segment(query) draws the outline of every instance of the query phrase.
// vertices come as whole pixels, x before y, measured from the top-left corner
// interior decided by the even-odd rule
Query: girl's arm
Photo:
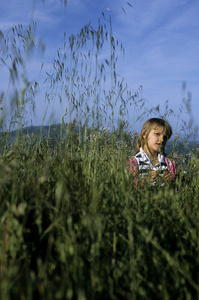
[[[176,165],[175,161],[168,158],[165,159],[165,160],[167,167],[168,171],[172,176],[173,179],[177,178],[176,177]]]
[[[162,179],[165,182],[171,183],[170,184],[174,182],[176,177],[176,165],[174,160],[171,160],[167,158],[165,160],[167,166],[167,170],[163,176]]]
[[[138,187],[139,172],[138,163],[135,157],[130,158],[127,162],[127,169],[129,172],[129,173],[133,178],[135,182],[135,185]]]

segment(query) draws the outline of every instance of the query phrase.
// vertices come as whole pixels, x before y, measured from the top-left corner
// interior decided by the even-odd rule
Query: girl
[[[146,182],[150,182],[154,186],[161,179],[161,187],[166,182],[174,182],[176,175],[176,168],[175,161],[170,160],[168,157],[165,157],[165,148],[167,140],[171,137],[172,133],[172,129],[170,125],[164,120],[159,118],[151,118],[144,123],[141,133],[137,141],[136,150],[136,155],[129,159],[128,164],[128,168],[130,173],[132,173],[135,179],[135,183],[137,187],[143,186]]]

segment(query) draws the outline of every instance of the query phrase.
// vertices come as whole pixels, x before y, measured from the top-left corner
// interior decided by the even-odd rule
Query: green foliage
[[[0,259],[1,263],[0,282],[1,299],[93,299],[192,299],[199,293],[197,278],[199,237],[198,236],[198,203],[199,191],[197,159],[193,158],[188,167],[195,170],[194,175],[179,173],[175,187],[137,190],[126,170],[126,160],[131,149],[116,144],[112,149],[111,137],[106,130],[101,132],[96,130],[86,142],[86,151],[83,143],[77,146],[66,139],[51,147],[46,140],[39,144],[35,142],[35,135],[29,141],[23,139],[0,157],[1,170],[0,189],[0,212],[1,224]],[[117,141],[117,131],[112,140]]]

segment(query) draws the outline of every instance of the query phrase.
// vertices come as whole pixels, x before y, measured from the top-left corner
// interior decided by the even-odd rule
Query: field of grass
[[[0,216],[1,220],[0,235],[0,298],[6,300],[21,299],[143,299],[199,299],[199,280],[198,276],[199,260],[199,216],[198,212],[199,200],[199,186],[198,161],[193,156],[188,168],[194,172],[184,174],[179,170],[178,178],[174,187],[136,189],[126,169],[126,160],[131,154],[132,149],[128,144],[117,141],[118,135],[109,136],[106,130],[101,132],[95,131],[87,141],[79,141],[72,136],[53,146],[48,145],[47,139],[37,143],[34,134],[28,141],[25,137],[14,144],[11,149],[4,148],[0,157],[1,172],[0,185]]]

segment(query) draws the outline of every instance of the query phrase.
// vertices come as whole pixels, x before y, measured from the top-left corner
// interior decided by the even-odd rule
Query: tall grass
[[[125,161],[128,156],[127,150],[120,146],[113,148],[107,137],[97,136],[97,132],[87,144],[86,155],[83,146],[73,151],[67,140],[61,146],[55,145],[53,151],[45,144],[42,149],[34,141],[30,148],[25,140],[1,157],[0,201],[1,227],[1,241],[0,246],[1,268],[0,286],[2,299],[72,299],[196,299],[198,294],[198,227],[198,169],[193,176],[179,174],[175,188],[167,187],[153,190],[148,187],[140,190],[135,187],[125,168]],[[195,158],[192,163],[197,164]]]
[[[8,134],[1,141],[2,149],[0,159],[1,174],[0,181],[0,298],[4,300],[23,299],[145,299],[197,299],[199,294],[198,270],[199,264],[198,248],[199,244],[199,219],[198,208],[199,190],[198,161],[195,154],[187,167],[189,172],[185,173],[179,168],[177,180],[174,186],[136,188],[126,168],[126,160],[132,153],[134,138],[125,120],[125,114],[128,102],[132,102],[139,107],[138,94],[131,95],[123,81],[119,81],[116,73],[117,51],[117,43],[112,36],[111,21],[107,30],[107,24],[99,24],[97,30],[89,25],[84,27],[79,35],[70,37],[68,50],[58,50],[52,72],[48,78],[51,88],[47,93],[47,98],[53,102],[55,95],[65,102],[65,110],[62,120],[60,138],[53,144],[49,137],[33,135],[28,137],[18,134],[16,142],[10,147]],[[16,96],[16,117],[19,118],[26,102],[23,97]],[[103,58],[102,50],[107,41],[110,48],[110,59]],[[115,113],[116,103],[119,107],[120,118],[116,127]],[[75,126],[79,126],[79,133],[74,132]],[[108,124],[100,129],[104,120]],[[107,127],[110,121],[111,133]],[[78,122],[71,122],[75,118]],[[105,71],[107,65],[109,72]]]

